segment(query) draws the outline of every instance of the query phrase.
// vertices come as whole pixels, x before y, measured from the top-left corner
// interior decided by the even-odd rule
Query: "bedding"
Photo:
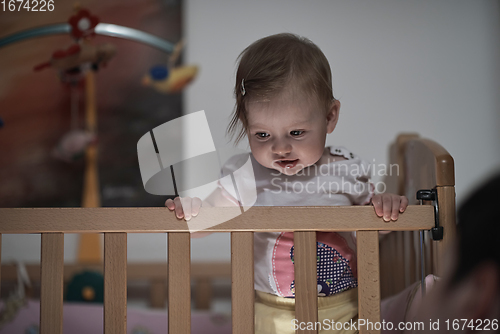
[[[63,334],[94,334],[103,333],[103,304],[79,303],[64,303],[63,310]],[[166,310],[148,310],[129,308],[127,310],[127,334],[159,334],[168,333],[168,320]],[[28,300],[24,306],[19,310],[11,322],[5,324],[3,328],[0,328],[0,334],[39,334],[40,303],[36,300]],[[191,320],[191,333],[216,334],[231,334],[231,319],[230,315],[219,313],[212,313],[204,311],[192,311]],[[3,309],[3,304],[0,304],[0,310]]]

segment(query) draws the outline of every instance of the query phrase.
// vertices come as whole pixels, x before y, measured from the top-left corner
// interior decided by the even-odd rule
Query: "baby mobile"
[[[80,129],[78,126],[79,87],[83,86],[86,76],[89,71],[97,71],[100,66],[105,66],[108,61],[112,59],[116,52],[115,46],[111,44],[95,45],[91,44],[91,38],[95,36],[94,29],[99,22],[98,18],[90,14],[89,10],[81,9],[78,13],[69,19],[71,30],[70,34],[75,42],[65,49],[61,49],[54,51],[49,61],[39,64],[33,68],[36,72],[51,67],[58,71],[59,76],[62,83],[69,87],[71,96],[71,130],[66,134],[62,138],[57,146],[53,151],[53,156],[61,160],[68,162],[72,162],[83,156],[86,149],[91,145],[96,143],[96,129],[93,115],[87,115],[87,129]],[[93,113],[94,109],[86,109]],[[87,80],[94,79],[89,76]]]
[[[193,80],[197,73],[198,69],[197,65],[175,66],[184,45],[182,40],[176,44],[173,52],[168,61],[168,65],[158,65],[151,68],[148,74],[144,75],[141,83],[145,86],[150,86],[159,92],[164,93],[178,93],[189,83]]]
[[[120,38],[142,43],[156,48],[170,55],[167,65],[156,65],[142,79],[142,84],[153,88],[159,92],[167,94],[181,92],[195,77],[198,70],[196,65],[184,66],[175,66],[183,47],[182,41],[175,45],[158,37],[139,30],[117,25],[100,22],[99,18],[86,9],[76,7],[76,14],[70,17],[67,23],[62,23],[39,27],[13,34],[0,39],[0,49],[9,44],[23,40],[57,34],[69,34],[73,41],[70,45],[54,51],[49,60],[35,66],[33,70],[37,72],[50,68],[56,70],[62,84],[68,87],[71,97],[71,130],[61,138],[59,143],[51,153],[54,157],[70,163],[81,157],[85,157],[85,164],[82,207],[100,207],[100,201],[97,162],[97,117],[95,79],[94,72],[104,68],[108,62],[112,60],[117,51],[115,46],[111,44],[94,44],[93,39],[96,35],[100,35]],[[98,234],[81,234],[78,255],[78,263],[98,263],[102,262],[101,242]],[[85,127],[78,125],[80,93],[82,86],[84,91]],[[4,124],[0,118],[0,128]]]

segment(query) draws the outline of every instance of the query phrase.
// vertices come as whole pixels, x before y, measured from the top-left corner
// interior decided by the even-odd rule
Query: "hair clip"
[[[244,79],[243,77],[241,84],[241,93],[243,97],[246,93],[246,91],[244,85]]]

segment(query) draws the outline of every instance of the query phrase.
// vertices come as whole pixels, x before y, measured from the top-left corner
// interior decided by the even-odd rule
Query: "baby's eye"
[[[269,135],[268,133],[261,132],[257,132],[255,135],[260,139],[264,139],[270,136]]]
[[[303,134],[305,132],[301,130],[293,130],[295,131],[291,131],[290,134],[290,135],[295,136],[299,136]]]

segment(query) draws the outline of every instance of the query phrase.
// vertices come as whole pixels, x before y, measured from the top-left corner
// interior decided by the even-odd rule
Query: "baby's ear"
[[[326,116],[327,126],[327,133],[332,133],[335,128],[337,124],[340,110],[340,101],[334,99],[328,112]]]

